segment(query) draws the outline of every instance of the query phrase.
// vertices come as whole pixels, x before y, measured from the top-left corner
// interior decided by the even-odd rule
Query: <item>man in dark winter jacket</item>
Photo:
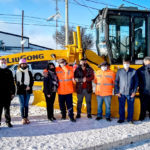
[[[91,113],[91,103],[92,87],[92,81],[94,78],[94,72],[92,68],[87,64],[86,59],[84,59],[84,58],[80,60],[80,64],[77,68],[74,73],[74,77],[76,82],[76,89],[78,101],[77,106],[77,114],[76,118],[80,118],[81,116],[81,112],[82,104],[84,96],[85,96],[86,100],[87,108],[87,116],[88,118],[92,118]]]
[[[0,58],[0,85],[1,83],[0,90],[0,126],[1,124],[1,120],[3,108],[4,108],[5,115],[6,121],[6,123],[8,127],[12,127],[10,113],[10,107],[11,101],[14,97],[15,93],[15,88],[13,76],[11,71],[7,68],[6,61],[3,57],[1,60]]]
[[[144,65],[140,68],[137,70],[137,72],[139,79],[139,91],[140,95],[141,109],[140,119],[141,121],[145,119],[146,113],[146,111],[149,111],[149,118],[150,116],[150,57],[145,57],[144,60]]]

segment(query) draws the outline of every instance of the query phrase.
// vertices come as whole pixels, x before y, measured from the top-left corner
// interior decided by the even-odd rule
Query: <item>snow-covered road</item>
[[[21,122],[19,106],[18,98],[16,97],[12,103],[11,110],[12,122],[14,126],[13,128],[7,128],[4,122],[4,116],[3,118],[2,125],[0,131],[0,150],[51,150],[49,149],[58,150],[73,150],[90,148],[97,149],[107,149],[114,148],[117,146],[125,144],[129,144],[129,139],[133,138],[133,142],[143,138],[138,136],[141,134],[149,139],[150,135],[150,124],[149,120],[142,122],[137,121],[134,125],[126,123],[121,125],[117,123],[117,119],[115,119],[111,122],[107,122],[105,119],[98,121],[95,120],[95,116],[93,116],[93,119],[86,119],[86,115],[82,115],[82,118],[73,123],[68,120],[63,121],[60,119],[61,115],[60,115],[59,111],[55,111],[55,117],[58,119],[54,122],[48,122],[46,115],[46,109],[44,108],[34,106],[30,105],[29,113],[31,124],[27,125],[22,125]],[[149,145],[147,143],[145,147],[150,149]],[[136,147],[135,145],[133,149]],[[31,100],[32,102],[32,97]]]

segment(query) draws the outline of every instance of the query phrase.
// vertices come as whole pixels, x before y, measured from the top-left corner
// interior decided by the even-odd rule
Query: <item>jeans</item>
[[[110,112],[111,98],[113,96],[97,96],[98,107],[98,111],[97,115],[98,117],[102,117],[102,113],[103,113],[102,109],[103,99],[105,101],[105,105],[106,111],[105,116],[106,118],[110,118]]]
[[[120,120],[124,121],[125,119],[125,102],[127,98],[128,110],[127,109],[128,113],[127,121],[132,121],[133,119],[134,105],[134,98],[135,100],[134,96],[132,99],[130,95],[120,95],[122,96],[118,98],[119,100],[119,117],[120,115],[119,120]]]
[[[72,119],[74,117],[73,110],[73,103],[72,94],[69,94],[65,95],[58,95],[59,97],[59,104],[62,116],[62,117],[66,117],[66,107],[67,105],[68,112],[68,116]]]
[[[30,96],[30,94],[27,94],[23,95],[19,95],[20,106],[21,116],[23,118],[27,118],[28,116],[28,108]]]
[[[83,89],[82,93],[81,94],[77,94],[78,101],[77,104],[77,114],[80,114],[81,112],[82,104],[84,96],[85,96],[86,103],[87,107],[87,114],[90,115],[91,115],[91,96],[92,94],[87,92],[87,89]]]

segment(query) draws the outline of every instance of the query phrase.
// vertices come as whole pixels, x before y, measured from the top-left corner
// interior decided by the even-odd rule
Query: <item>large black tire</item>
[[[42,75],[40,73],[36,73],[34,76],[35,81],[41,81],[42,79]]]

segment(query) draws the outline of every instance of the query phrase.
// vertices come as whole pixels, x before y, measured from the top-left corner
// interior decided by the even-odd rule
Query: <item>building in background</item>
[[[22,36],[15,34],[5,32],[1,31],[0,32],[0,56],[4,56],[5,55],[17,53],[22,52],[22,47],[21,43],[22,39]],[[24,43],[24,52],[30,51],[43,50],[53,50],[50,48],[46,47],[30,43],[29,41],[29,37],[25,37],[25,36],[23,37]]]

